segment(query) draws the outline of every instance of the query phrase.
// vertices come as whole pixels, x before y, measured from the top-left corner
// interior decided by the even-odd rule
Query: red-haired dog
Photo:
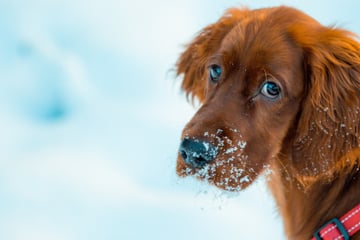
[[[254,10],[231,8],[215,23],[204,28],[188,46],[177,61],[177,73],[183,77],[182,88],[190,98],[196,98],[201,102],[201,107],[183,131],[177,164],[177,173],[181,176],[193,175],[225,190],[236,191],[246,188],[260,175],[264,173],[284,222],[285,231],[288,239],[360,239],[360,134],[360,45],[351,32],[332,27],[326,27],[300,11],[286,6]]]

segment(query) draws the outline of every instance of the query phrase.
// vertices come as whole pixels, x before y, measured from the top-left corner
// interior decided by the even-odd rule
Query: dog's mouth
[[[255,174],[251,170],[248,172],[245,167],[236,166],[232,164],[227,163],[233,161],[231,159],[223,160],[219,159],[210,164],[207,164],[200,168],[194,168],[189,166],[178,160],[177,169],[177,174],[182,177],[193,176],[200,180],[205,181],[227,191],[239,191],[245,188],[253,182],[254,178],[252,176]]]

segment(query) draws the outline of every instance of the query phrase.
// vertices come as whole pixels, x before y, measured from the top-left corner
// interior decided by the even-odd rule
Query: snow
[[[238,143],[238,147],[239,145],[240,149],[244,149],[246,147],[247,143],[248,142],[243,141],[239,141]]]
[[[228,148],[225,152],[225,154],[230,154],[234,153],[239,149],[236,147],[230,147],[232,148]]]
[[[206,152],[208,151],[210,146],[209,143],[205,142],[202,142],[202,143],[205,148]]]
[[[170,1],[60,0],[47,1],[43,0],[2,0],[0,4],[0,80],[0,134],[0,239],[19,240],[43,239],[64,240],[120,239],[124,240],[151,239],[208,239],[269,239],[284,239],[281,221],[262,179],[243,192],[236,194],[219,191],[193,178],[178,178],[175,173],[177,150],[182,128],[196,111],[179,92],[179,81],[174,81],[173,67],[183,47],[202,27],[214,21],[230,6],[239,6],[239,1],[216,2],[181,0]],[[360,27],[357,17],[358,1],[335,1],[330,5],[324,0],[314,2],[266,0],[253,1],[245,0],[240,3],[252,7],[260,7],[286,3],[302,8],[322,22],[328,24],[339,22],[349,29],[359,33]],[[241,152],[246,146],[246,142],[230,143],[225,139],[214,139],[220,144],[230,144]],[[243,169],[232,169],[234,176],[241,176]],[[240,181],[248,181],[245,175]],[[203,134],[210,137],[211,131]],[[224,163],[233,159],[224,159]]]
[[[240,183],[249,182],[250,180],[248,176],[245,176],[240,179]]]

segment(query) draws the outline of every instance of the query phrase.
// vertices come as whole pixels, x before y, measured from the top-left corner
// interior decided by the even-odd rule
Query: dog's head
[[[278,159],[286,159],[285,164],[299,176],[328,175],[335,166],[342,165],[336,160],[358,144],[357,134],[359,125],[351,120],[358,118],[358,92],[360,88],[359,79],[353,80],[360,72],[359,46],[346,31],[324,27],[316,21],[298,10],[284,7],[257,10],[239,9],[231,9],[217,22],[205,28],[189,45],[178,61],[177,66],[178,74],[183,75],[182,88],[190,98],[197,98],[201,103],[201,107],[183,131],[177,164],[177,173],[182,176],[193,175],[206,180],[225,190],[241,190],[250,184],[263,172],[271,169],[272,163]],[[332,142],[340,137],[344,137],[341,146],[334,146]],[[345,147],[344,141],[352,141]]]

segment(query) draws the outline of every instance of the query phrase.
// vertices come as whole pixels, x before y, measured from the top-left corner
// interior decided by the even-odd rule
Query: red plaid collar
[[[340,218],[335,218],[331,220],[315,232],[311,240],[349,240],[351,236],[353,236],[356,232],[360,231],[360,204],[359,204]]]

